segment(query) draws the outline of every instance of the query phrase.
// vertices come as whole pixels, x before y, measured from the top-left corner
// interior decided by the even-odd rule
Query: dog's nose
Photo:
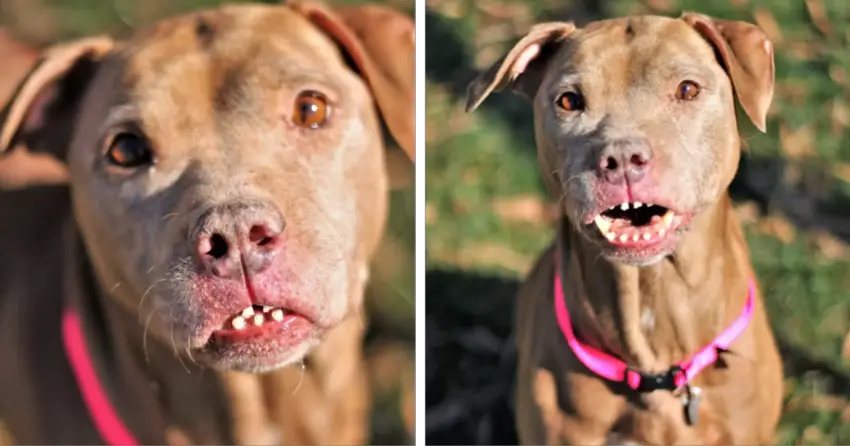
[[[643,179],[652,159],[652,151],[647,141],[643,139],[627,139],[613,142],[606,146],[601,155],[599,165],[600,175],[608,182],[614,184],[620,184],[627,179],[631,184],[636,183]]]
[[[285,225],[283,216],[275,206],[261,201],[242,201],[223,204],[210,209],[201,216],[192,234],[198,258],[207,271],[217,277],[232,279],[240,279],[243,269],[250,274],[260,273],[268,268],[277,252],[281,249],[281,238]]]

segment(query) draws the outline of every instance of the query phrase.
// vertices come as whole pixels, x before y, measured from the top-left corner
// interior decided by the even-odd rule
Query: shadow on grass
[[[428,444],[516,444],[517,440],[513,419],[513,405],[512,398],[516,357],[511,327],[513,318],[513,304],[519,281],[493,275],[481,275],[458,271],[432,270],[426,276],[428,298],[426,305],[426,440]],[[827,384],[822,392],[846,397],[850,396],[850,375],[819,360],[782,338],[779,331],[777,337],[784,364],[786,376],[800,377],[811,372],[821,375]]]

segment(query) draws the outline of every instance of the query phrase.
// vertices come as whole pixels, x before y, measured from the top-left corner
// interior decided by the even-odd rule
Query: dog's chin
[[[246,346],[239,347],[206,349],[201,352],[199,360],[211,368],[226,371],[236,371],[250,373],[266,373],[289,366],[298,366],[319,342],[318,337],[312,337],[298,344],[282,349],[273,349],[252,352],[246,351]]]
[[[597,240],[597,243],[601,245],[602,251],[602,256],[609,261],[626,265],[639,267],[648,266],[655,264],[672,254],[675,250],[677,235],[673,234],[664,238],[665,240],[655,245],[642,247],[626,247],[613,245],[604,240]]]

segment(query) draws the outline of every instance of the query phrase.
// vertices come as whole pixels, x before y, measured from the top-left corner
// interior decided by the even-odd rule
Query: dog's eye
[[[557,102],[558,106],[567,111],[579,111],[584,109],[584,100],[580,93],[572,92],[565,92],[558,98]]]
[[[109,162],[115,165],[126,168],[134,168],[153,163],[153,154],[146,140],[136,134],[124,132],[118,134],[113,138],[106,155]]]
[[[306,91],[299,94],[296,100],[293,112],[293,122],[300,127],[314,129],[322,127],[327,121],[329,114],[329,106],[326,97],[320,93],[313,91]]]
[[[699,85],[694,82],[689,80],[685,80],[680,83],[677,88],[675,97],[676,99],[688,101],[695,99],[699,94],[701,90]]]

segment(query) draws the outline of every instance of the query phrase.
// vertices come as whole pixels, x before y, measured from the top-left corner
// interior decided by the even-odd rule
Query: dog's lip
[[[278,325],[285,325],[296,319],[301,319],[311,325],[315,325],[314,321],[305,315],[285,307],[252,304],[227,318],[220,328],[214,331],[211,336],[214,337],[236,337],[274,330]]]
[[[203,348],[210,345],[213,341],[220,340],[239,341],[247,338],[268,337],[281,330],[282,326],[287,325],[289,320],[298,319],[298,325],[307,325],[316,330],[322,330],[328,328],[323,325],[315,312],[311,311],[308,304],[297,299],[283,298],[281,299],[267,299],[257,303],[244,306],[240,308],[231,308],[226,315],[219,316],[218,321],[210,321],[208,331],[198,339],[198,347]],[[258,327],[255,320],[247,321],[244,314],[250,307],[256,312],[264,307],[268,307],[268,317],[264,314],[262,324]],[[246,323],[244,329],[238,329],[232,325],[237,316],[241,316]],[[274,310],[281,310],[284,316],[281,321],[274,320]]]

